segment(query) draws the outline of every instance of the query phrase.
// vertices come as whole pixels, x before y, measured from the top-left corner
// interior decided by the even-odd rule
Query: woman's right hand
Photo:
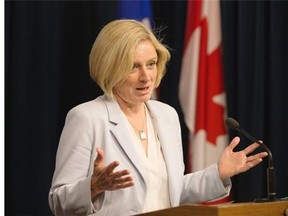
[[[105,165],[104,160],[104,151],[100,148],[96,148],[97,156],[94,162],[94,169],[93,174],[91,180],[91,195],[92,201],[96,201],[95,200],[99,194],[107,190],[107,191],[111,191],[125,188],[130,187],[134,185],[133,179],[128,170],[126,170],[114,171],[117,166],[119,166],[119,162],[115,161],[109,164],[110,165]]]

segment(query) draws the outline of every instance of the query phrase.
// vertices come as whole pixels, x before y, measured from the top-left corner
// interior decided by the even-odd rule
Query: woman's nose
[[[149,71],[144,65],[142,68],[141,66],[140,73],[139,79],[142,81],[146,81],[149,80]]]

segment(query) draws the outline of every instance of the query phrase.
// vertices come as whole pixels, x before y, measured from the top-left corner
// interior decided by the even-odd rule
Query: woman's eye
[[[139,69],[139,65],[133,65],[131,72],[135,72]]]
[[[150,62],[149,64],[148,62],[147,68],[151,68],[150,69],[155,67],[157,63],[155,62]]]
[[[145,67],[147,69],[155,69],[157,65],[157,62],[155,61],[153,61],[148,63],[144,66],[142,67]],[[131,73],[135,73],[135,72],[139,71],[142,66],[139,64],[134,64],[131,70]]]

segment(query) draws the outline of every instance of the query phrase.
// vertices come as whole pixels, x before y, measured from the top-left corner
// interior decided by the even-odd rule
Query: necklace
[[[144,125],[145,121],[143,122],[142,129],[140,130],[134,126],[130,120],[128,120],[130,123],[134,128],[135,129],[137,130],[139,136],[141,141],[145,141],[147,138],[147,136],[143,128],[144,128]]]
[[[140,130],[136,127],[135,126],[131,121],[127,118],[129,122],[134,128],[138,133],[139,136],[141,141],[145,141],[147,138],[147,136],[144,130],[144,127],[146,119],[146,107],[144,107],[145,111],[145,118],[142,125],[142,129]]]

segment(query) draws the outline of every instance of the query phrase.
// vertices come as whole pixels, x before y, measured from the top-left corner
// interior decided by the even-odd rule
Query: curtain
[[[50,187],[55,164],[56,151],[60,134],[64,124],[66,113],[75,105],[94,98],[102,93],[96,86],[89,75],[88,64],[88,58],[90,50],[100,28],[109,21],[116,18],[116,9],[115,2],[105,1],[101,2],[95,1],[80,2],[52,1],[10,1],[5,1],[5,8],[5,211],[7,215],[52,215],[48,206],[48,192]]]
[[[241,126],[267,145],[273,155],[274,164],[276,171],[276,190],[278,198],[287,197],[288,193],[287,183],[288,181],[288,172],[286,166],[288,164],[285,160],[288,148],[286,141],[288,98],[288,17],[288,6],[287,2],[281,1],[222,1],[222,16],[225,82],[227,91],[228,102],[228,115],[237,119]],[[264,163],[249,171],[233,178],[234,187],[234,199],[238,201],[251,201],[256,198],[267,197],[266,180],[266,175],[267,159],[264,159]],[[238,148],[243,148],[251,142],[244,137],[240,136],[241,140],[241,144]],[[236,133],[231,133],[232,137]]]

